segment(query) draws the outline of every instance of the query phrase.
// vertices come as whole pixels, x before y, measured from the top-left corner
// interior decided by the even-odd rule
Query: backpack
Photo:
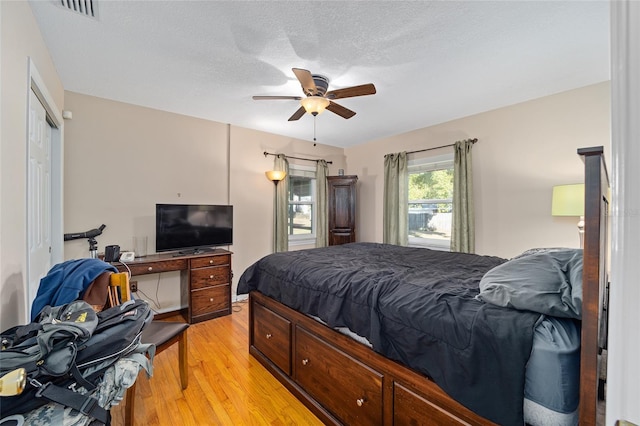
[[[97,313],[85,301],[77,300],[61,307],[45,307],[32,323],[11,328],[1,334],[0,376],[19,367],[25,368],[27,375],[27,385],[20,395],[0,398],[3,416],[26,413],[51,401],[73,408],[106,424],[110,423],[109,412],[98,405],[98,400],[89,394],[85,395],[74,391],[80,387],[92,392],[99,383],[105,371],[123,357],[137,350],[140,345],[141,330],[153,319],[152,311],[145,300],[132,300]]]

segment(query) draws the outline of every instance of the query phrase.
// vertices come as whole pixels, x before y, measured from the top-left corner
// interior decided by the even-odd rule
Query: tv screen
[[[196,205],[174,204],[156,204],[156,252],[173,251],[196,252],[203,248],[232,244],[233,226],[233,205]]]

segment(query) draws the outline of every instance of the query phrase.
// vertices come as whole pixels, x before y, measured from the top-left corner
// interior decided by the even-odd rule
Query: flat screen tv
[[[197,205],[175,204],[156,204],[156,252],[177,251],[184,253],[196,253],[210,247],[232,245],[233,239],[233,205]]]

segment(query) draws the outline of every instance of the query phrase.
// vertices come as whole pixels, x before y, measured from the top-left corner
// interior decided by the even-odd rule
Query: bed
[[[607,176],[600,147],[578,150],[585,163],[585,252],[564,250],[529,253],[509,261],[495,257],[443,252],[369,243],[361,243],[269,255],[248,268],[239,280],[238,293],[250,293],[250,353],[327,424],[524,424],[576,424],[595,424],[597,403],[599,332],[606,249]],[[533,262],[552,262],[547,272],[564,274],[563,289],[551,291],[558,300],[542,304],[541,312],[530,310],[530,301],[537,305],[547,296],[535,292],[522,298],[503,285],[505,272],[527,271]],[[550,410],[545,399],[556,388],[570,389],[554,402],[561,405]],[[535,369],[553,363],[551,370]],[[560,376],[563,380],[549,387]]]

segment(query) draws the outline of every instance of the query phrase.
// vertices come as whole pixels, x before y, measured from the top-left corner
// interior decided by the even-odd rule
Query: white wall
[[[583,182],[583,165],[576,152],[578,148],[603,145],[608,156],[610,151],[609,98],[609,82],[594,85],[471,116],[345,149],[348,174],[357,174],[359,178],[358,224],[360,241],[382,241],[383,157],[389,152],[409,151],[446,145],[461,139],[479,138],[473,149],[474,194],[476,217],[476,249],[477,253],[511,257],[528,248],[558,246],[577,247],[579,242],[576,226],[578,218],[551,217],[551,194],[553,185]],[[433,156],[451,151],[450,147],[429,152]]]
[[[27,101],[29,92],[28,69],[28,57],[32,60],[38,70],[55,105],[53,107],[60,113],[62,109],[64,94],[62,85],[31,11],[30,7],[26,1],[0,1],[0,89],[1,93],[0,140],[0,329],[4,330],[26,320],[25,304],[27,263],[26,252],[26,200],[27,128]]]

